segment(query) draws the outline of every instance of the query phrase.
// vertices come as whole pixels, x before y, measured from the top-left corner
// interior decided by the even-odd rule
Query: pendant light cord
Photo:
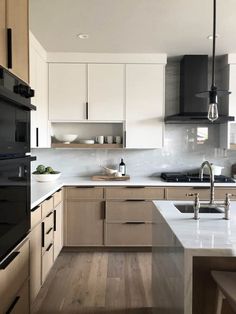
[[[212,89],[215,88],[215,58],[216,42],[216,0],[213,0],[213,40],[212,57],[212,87],[211,87]]]

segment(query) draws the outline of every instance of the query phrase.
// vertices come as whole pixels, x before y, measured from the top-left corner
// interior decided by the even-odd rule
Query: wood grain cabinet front
[[[62,202],[58,204],[54,209],[53,216],[54,214],[54,226],[53,224],[54,232],[54,262],[57,257],[62,249],[63,245],[63,215],[63,204]]]
[[[29,293],[30,295],[29,286],[29,280],[26,280],[26,282],[24,284],[18,292],[14,300],[6,313],[15,314],[30,314],[30,310]]]
[[[18,292],[21,288],[23,286],[24,282],[28,280],[29,276],[29,242],[27,239],[23,244],[17,247],[0,265],[0,314],[7,313],[12,313],[9,311],[15,307],[16,298],[18,297]],[[24,302],[29,302],[28,298]],[[21,313],[19,312],[13,312],[16,313]],[[28,313],[27,311],[24,313]]]
[[[53,259],[53,243],[49,243],[45,251],[42,256],[42,285],[45,281],[47,276],[53,265],[54,260]]]
[[[79,187],[68,187],[66,190],[66,196],[67,200],[84,200],[103,199],[103,188],[91,186],[81,186]]]
[[[42,209],[42,218],[45,218],[49,213],[53,211],[54,205],[54,201],[53,196],[48,197],[41,205]]]
[[[129,186],[125,187],[110,187],[105,189],[105,198],[108,200],[127,200],[131,199],[138,200],[142,199],[145,200],[160,200],[164,199],[165,193],[165,189],[161,187],[160,188],[156,187],[144,187]]]
[[[82,201],[67,201],[65,222],[66,220],[65,229],[65,244],[68,246],[103,246],[103,235],[104,213],[104,201]]]

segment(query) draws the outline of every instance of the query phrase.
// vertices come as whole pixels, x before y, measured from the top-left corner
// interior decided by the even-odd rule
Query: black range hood
[[[213,124],[207,119],[208,109],[208,98],[200,98],[195,95],[199,93],[204,90],[208,90],[208,55],[185,55],[182,59],[180,63],[180,113],[178,114],[165,117],[165,122],[175,124]],[[219,118],[213,123],[216,124],[225,123],[229,121],[234,121],[234,117],[227,115],[228,109],[222,103],[222,107],[219,103]]]

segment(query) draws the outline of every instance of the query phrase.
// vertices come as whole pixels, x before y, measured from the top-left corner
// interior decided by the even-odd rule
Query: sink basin
[[[175,204],[175,207],[182,213],[194,213],[194,210],[193,205],[179,204]],[[215,214],[219,213],[223,213],[223,210],[220,208],[203,207],[202,206],[199,210],[199,213],[211,213]]]

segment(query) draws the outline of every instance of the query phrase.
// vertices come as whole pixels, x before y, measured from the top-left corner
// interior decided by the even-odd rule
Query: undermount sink
[[[189,205],[183,204],[175,204],[174,206],[182,213],[194,213],[194,210],[193,205],[187,204]],[[211,214],[223,213],[223,210],[220,208],[213,208],[209,207],[205,206],[207,207],[202,207],[199,209],[199,213],[213,213]]]

